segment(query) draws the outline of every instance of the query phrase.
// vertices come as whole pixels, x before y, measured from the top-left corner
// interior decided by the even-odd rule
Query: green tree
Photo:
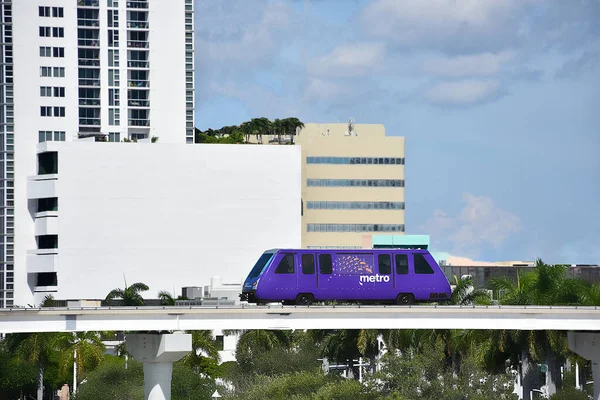
[[[584,304],[590,297],[589,285],[579,279],[569,278],[566,273],[569,267],[565,265],[549,265],[537,258],[534,270],[522,275],[518,273],[516,282],[506,277],[490,279],[490,285],[498,294],[500,304],[513,305],[560,305],[571,306]],[[561,386],[560,375],[560,365],[569,354],[566,332],[562,331],[513,331],[503,334],[504,338],[520,346],[520,356],[522,380],[526,400],[532,384],[531,380],[534,375],[532,362],[544,362],[548,365],[547,380],[549,395],[553,395]]]
[[[98,332],[89,331],[87,332],[63,333],[58,334],[56,340],[56,345],[61,354],[59,366],[59,372],[64,376],[69,376],[73,368],[75,362],[76,364],[77,377],[74,377],[75,383],[72,388],[75,392],[78,383],[85,377],[84,373],[96,367],[104,359],[105,346],[102,341],[101,334]]]
[[[299,128],[301,129],[305,127],[304,123],[299,120],[299,119],[294,117],[290,117],[283,120],[282,121],[283,131],[284,129],[285,133],[290,135],[292,139],[291,143],[294,144],[294,138],[297,132],[298,127]]]
[[[37,399],[42,400],[44,393],[44,371],[50,366],[52,359],[56,354],[56,345],[57,333],[39,332],[41,333],[19,333],[6,335],[6,348],[12,355],[22,360],[27,364],[37,368]]]
[[[158,293],[158,297],[161,301],[162,306],[163,305],[174,306],[176,303],[175,299],[169,292],[165,291],[159,291]]]
[[[106,297],[106,301],[110,301],[116,299],[120,299],[120,304],[123,306],[144,306],[144,300],[140,293],[144,291],[148,291],[149,287],[143,283],[135,283],[130,286],[129,287],[125,281],[125,289],[117,288],[112,290]]]
[[[326,357],[330,360],[339,363],[347,364],[347,373],[352,373],[357,380],[359,375],[355,373],[354,360],[363,357],[371,361],[371,369],[374,369],[374,362],[379,351],[378,344],[378,337],[380,332],[378,330],[360,329],[362,330],[312,330],[308,333],[314,341],[321,349],[322,356]]]
[[[183,362],[187,366],[192,368],[196,373],[210,377],[217,377],[221,375],[221,371],[218,365],[220,360],[219,351],[219,346],[216,340],[213,338],[212,331],[208,330],[199,330],[195,331],[188,331],[192,336],[192,350],[188,355],[184,357]]]
[[[38,369],[36,365],[32,365],[21,358],[16,356],[7,350],[6,344],[0,341],[0,400],[6,400],[20,398],[23,396],[30,397],[35,395],[38,384]]]

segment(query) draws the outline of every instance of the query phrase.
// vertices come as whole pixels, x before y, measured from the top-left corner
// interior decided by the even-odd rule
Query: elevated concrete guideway
[[[488,306],[312,306],[308,307],[280,306],[194,307],[164,307],[128,307],[8,309],[0,311],[0,333],[37,332],[116,331],[176,331],[230,329],[450,329],[490,329],[600,331],[600,307]]]

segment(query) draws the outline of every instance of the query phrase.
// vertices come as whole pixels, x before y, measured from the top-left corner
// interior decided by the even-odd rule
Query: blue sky
[[[537,258],[554,263],[600,263],[600,22],[600,0],[196,0],[196,124],[201,129],[237,124],[254,117],[282,118],[294,115],[305,122],[345,122],[353,116],[357,123],[384,123],[388,135],[403,135],[406,139],[406,233],[428,233],[437,250],[484,261]]]

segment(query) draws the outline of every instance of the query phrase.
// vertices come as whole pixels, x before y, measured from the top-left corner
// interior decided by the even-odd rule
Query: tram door
[[[315,254],[311,253],[303,253],[296,255],[301,266],[298,268],[297,281],[298,293],[306,292],[314,294],[318,286],[318,274],[316,273]]]

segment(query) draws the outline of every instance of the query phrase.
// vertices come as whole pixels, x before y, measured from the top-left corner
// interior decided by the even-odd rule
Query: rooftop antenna
[[[355,129],[355,122],[354,117],[352,117],[349,119],[348,126],[348,131],[345,131],[345,136],[358,136],[358,134]]]

